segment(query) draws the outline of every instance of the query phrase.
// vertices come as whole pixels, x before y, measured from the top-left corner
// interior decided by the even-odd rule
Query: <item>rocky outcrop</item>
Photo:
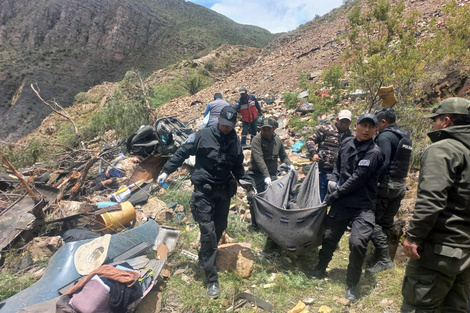
[[[18,138],[36,128],[49,112],[31,90],[30,83],[37,83],[44,100],[55,100],[65,107],[70,106],[76,94],[104,81],[117,81],[122,79],[126,71],[137,68],[144,77],[154,71],[184,59],[191,59],[198,55],[203,55],[225,43],[264,47],[275,37],[261,28],[237,24],[227,18],[204,7],[182,0],[161,0],[157,1],[143,0],[73,0],[69,1],[51,0],[32,1],[28,0],[5,0],[0,3],[0,57],[2,61],[0,67],[0,139]]]

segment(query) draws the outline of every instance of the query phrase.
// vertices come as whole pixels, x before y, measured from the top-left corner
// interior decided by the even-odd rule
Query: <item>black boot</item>
[[[394,268],[395,266],[392,260],[390,259],[388,246],[384,248],[377,248],[378,260],[376,264],[372,267],[368,269],[366,269],[366,273],[373,274],[389,269]]]
[[[351,302],[355,302],[360,297],[359,292],[356,285],[350,284],[348,284],[346,288],[346,296],[345,294],[346,299],[350,301]]]
[[[327,276],[326,271],[326,266],[323,266],[317,265],[312,272],[311,271],[310,278],[313,280],[319,280],[324,278]]]
[[[218,282],[211,282],[207,284],[209,285],[208,286],[207,291],[208,296],[214,299],[215,299],[219,296],[220,292],[218,284]]]

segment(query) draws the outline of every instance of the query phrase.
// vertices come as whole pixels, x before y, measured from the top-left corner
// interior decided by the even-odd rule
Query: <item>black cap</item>
[[[373,124],[375,126],[377,126],[378,122],[377,118],[374,114],[368,113],[364,113],[366,114],[363,114],[358,118],[357,123],[360,124],[364,122],[369,122]]]
[[[219,124],[222,125],[230,126],[231,128],[235,128],[235,126],[237,119],[237,112],[233,107],[229,106],[225,106],[221,111],[219,117]]]

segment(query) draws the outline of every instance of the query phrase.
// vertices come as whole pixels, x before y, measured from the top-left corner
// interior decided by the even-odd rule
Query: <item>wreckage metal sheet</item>
[[[0,233],[0,251],[7,246],[23,231],[29,228],[29,227],[35,219],[34,215],[30,213],[35,206],[34,202],[30,196],[26,195],[0,214],[0,229],[2,230]],[[39,192],[38,195],[43,195],[47,203],[54,201],[59,191],[58,189],[45,186],[36,186]]]

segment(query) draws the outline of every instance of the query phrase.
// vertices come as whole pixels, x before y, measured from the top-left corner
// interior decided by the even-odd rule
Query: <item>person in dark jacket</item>
[[[205,118],[208,114],[209,116],[209,122],[204,126],[208,128],[218,124],[218,117],[222,109],[227,106],[230,106],[230,103],[229,103],[222,98],[222,94],[220,93],[215,93],[214,96],[214,101],[210,102],[207,106],[204,115]]]
[[[405,178],[407,177],[409,168],[412,149],[412,142],[408,133],[396,125],[396,112],[391,108],[381,108],[375,113],[377,117],[379,134],[376,136],[375,141],[384,154],[385,158],[379,174],[379,185],[375,215],[376,224],[372,239],[375,249],[376,263],[370,268],[365,271],[369,273],[377,273],[387,269],[394,268],[394,264],[390,257],[388,245],[388,238],[394,223],[394,218],[399,209],[401,201],[404,197],[406,192]]]
[[[326,276],[326,269],[341,238],[347,227],[351,222],[351,232],[349,240],[350,253],[346,279],[346,298],[352,302],[356,301],[359,296],[357,287],[362,271],[362,266],[365,256],[368,242],[373,232],[375,215],[374,213],[376,200],[379,168],[382,166],[384,157],[382,152],[372,139],[377,130],[377,120],[375,115],[367,113],[360,116],[356,125],[356,138],[346,138],[339,147],[337,162],[331,178],[331,182],[337,182],[337,188],[330,187],[331,191],[325,198],[325,203],[331,206],[325,221],[325,231],[322,243],[322,248],[319,253],[319,261],[312,273],[312,279],[320,279]]]
[[[277,121],[271,118],[263,118],[261,125],[261,132],[253,138],[253,142],[251,146],[251,159],[247,175],[252,181],[258,193],[265,191],[272,184],[272,180],[276,179],[279,160],[289,166],[291,170],[296,170],[295,169],[287,154],[284,146],[280,138],[275,133],[278,124]],[[258,226],[255,219],[253,204],[252,202],[254,194],[250,191],[247,196],[250,204],[250,208],[252,223],[252,229],[256,230]]]
[[[263,116],[259,102],[253,94],[248,94],[246,87],[241,87],[239,90],[240,97],[234,107],[238,111],[240,111],[242,119],[242,135],[241,144],[246,145],[247,138],[247,134],[250,133],[251,137],[250,144],[254,137],[257,133],[257,122],[258,116]]]
[[[335,125],[326,124],[322,124],[316,132],[306,140],[306,146],[311,156],[312,162],[318,162],[319,168],[320,197],[322,202],[327,194],[328,175],[332,173],[336,159],[338,148],[341,142],[348,137],[353,137],[354,135],[349,128],[351,123],[351,119],[352,113],[348,110],[343,110],[339,112]]]
[[[243,164],[244,157],[239,139],[234,129],[237,118],[237,113],[234,108],[227,106],[220,112],[218,125],[209,128],[205,128],[191,135],[184,144],[180,146],[170,160],[166,163],[157,179],[159,183],[164,182],[170,174],[176,170],[191,154],[196,156],[195,164],[191,179],[194,189],[190,202],[191,211],[195,221],[199,224],[201,234],[200,239],[201,248],[198,255],[200,264],[204,269],[208,283],[208,295],[213,298],[219,297],[218,275],[216,265],[217,244],[227,226],[230,201],[237,191],[237,179],[246,179]]]
[[[467,312],[469,306],[470,286],[470,165],[470,100],[455,97],[443,100],[433,114],[424,117],[433,119],[434,131],[427,133],[433,143],[426,149],[421,158],[416,204],[406,234],[406,239],[403,244],[404,253],[409,257],[402,286],[403,303],[400,312],[410,313],[415,312]]]

